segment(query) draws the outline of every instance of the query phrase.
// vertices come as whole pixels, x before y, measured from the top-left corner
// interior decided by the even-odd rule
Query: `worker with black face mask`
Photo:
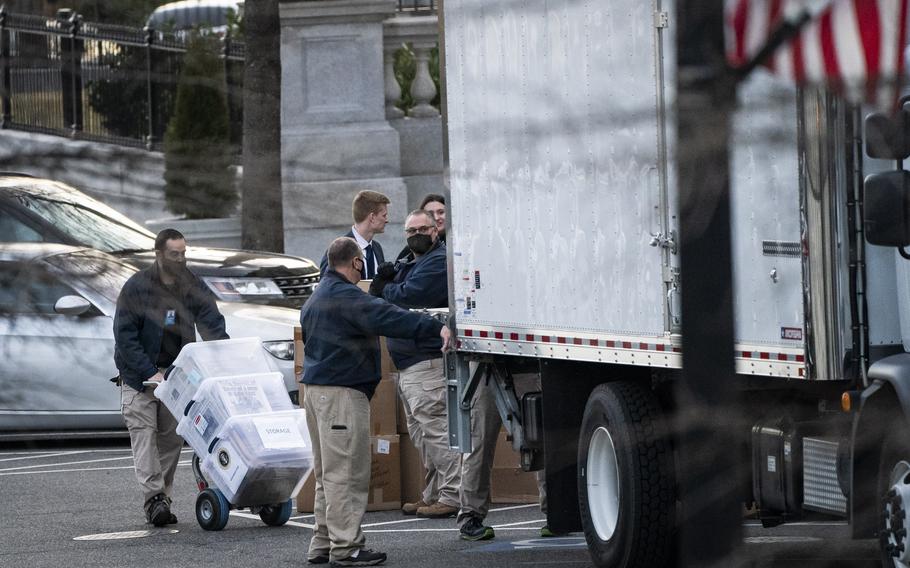
[[[129,431],[137,478],[143,495],[146,521],[156,526],[176,523],[177,519],[170,510],[172,484],[184,440],[176,433],[177,421],[167,408],[153,395],[151,386],[164,379],[163,373],[173,362],[184,345],[195,341],[197,329],[204,340],[226,339],[225,320],[218,310],[213,294],[201,280],[187,270],[185,257],[186,241],[181,233],[173,229],[165,229],[158,234],[155,241],[156,260],[153,265],[133,275],[125,284],[118,298],[114,320],[115,362],[120,373],[121,405],[124,421]]]
[[[446,394],[443,360],[438,339],[428,340],[387,338],[387,344],[392,360],[400,372],[398,385],[405,412],[409,434],[420,454],[427,473],[421,499],[414,503],[405,503],[402,509],[403,514],[431,518],[452,517],[459,511],[459,488],[461,481],[461,455],[448,449]],[[434,308],[447,307],[448,301],[446,252],[444,243],[438,238],[438,225],[433,215],[421,208],[409,214],[404,224],[408,247],[413,255],[412,260],[399,259],[397,270],[388,265],[380,265],[378,274],[371,284],[370,293],[403,308]]]

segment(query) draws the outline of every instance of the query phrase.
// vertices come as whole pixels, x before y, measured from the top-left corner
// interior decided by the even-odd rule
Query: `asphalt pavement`
[[[190,467],[191,450],[186,449],[177,472],[174,511],[180,522],[160,530],[145,524],[127,439],[102,440],[5,444],[0,447],[0,567],[124,567],[199,566],[238,567],[305,566],[305,550],[311,535],[312,516],[295,513],[285,527],[267,527],[247,510],[233,511],[227,527],[221,532],[204,532],[194,518],[196,490]],[[388,566],[404,567],[445,566],[449,568],[525,566],[592,566],[581,533],[561,538],[539,538],[539,529],[545,521],[536,504],[494,504],[486,522],[495,528],[497,538],[486,542],[459,541],[454,519],[430,520],[402,516],[399,511],[368,512],[363,523],[368,547],[388,552]],[[799,523],[767,530],[748,520],[744,525],[744,541],[739,557],[730,561],[731,566],[788,568],[817,567],[871,568],[879,565],[875,541],[850,541],[845,523],[834,521]]]

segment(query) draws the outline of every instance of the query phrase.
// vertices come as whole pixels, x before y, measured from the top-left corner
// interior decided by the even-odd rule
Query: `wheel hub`
[[[883,550],[893,558],[895,568],[910,568],[910,542],[907,538],[907,532],[910,527],[910,519],[908,519],[908,507],[910,507],[910,464],[902,460],[894,467],[890,478],[891,486],[883,500],[883,508],[884,528],[881,534],[881,538]]]
[[[200,513],[203,519],[207,521],[214,517],[214,512],[213,507],[211,502],[207,500],[202,501],[200,509]]]
[[[590,441],[586,467],[587,471],[587,486],[588,506],[594,527],[600,539],[604,541],[610,540],[615,533],[618,522],[621,495],[619,481],[618,461],[614,444],[609,431],[603,427],[599,427],[593,434]]]

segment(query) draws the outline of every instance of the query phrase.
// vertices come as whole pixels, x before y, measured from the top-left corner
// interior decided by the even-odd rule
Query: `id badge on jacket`
[[[176,310],[172,309],[168,309],[166,312],[164,325],[167,327],[175,325],[176,321]]]

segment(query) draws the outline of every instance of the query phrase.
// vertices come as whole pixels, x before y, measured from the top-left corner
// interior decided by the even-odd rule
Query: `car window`
[[[11,215],[7,211],[0,210],[0,242],[44,242],[42,235],[34,229]]]
[[[135,267],[115,260],[109,256],[100,254],[96,251],[86,250],[67,254],[52,256],[45,259],[46,263],[51,266],[56,273],[63,275],[65,280],[72,283],[91,300],[97,295],[108,301],[112,304],[116,304],[120,291],[128,279],[137,271]]]
[[[30,195],[18,195],[19,203],[83,245],[107,252],[137,249],[142,250],[150,250],[154,248],[154,240],[146,235],[110,219],[88,208],[61,201],[49,200]]]
[[[74,290],[35,264],[14,262],[0,262],[0,312],[18,314],[55,314],[54,305],[63,296],[75,294]]]

